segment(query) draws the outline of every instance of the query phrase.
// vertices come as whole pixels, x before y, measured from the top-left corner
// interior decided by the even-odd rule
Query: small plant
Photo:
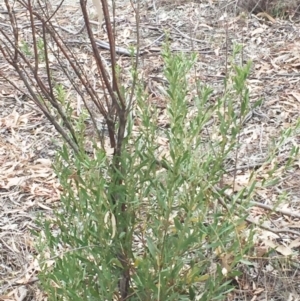
[[[45,58],[44,40],[41,38],[40,37],[37,41],[36,46],[37,44],[38,53],[40,61],[42,62],[46,59]]]
[[[27,56],[32,56],[32,52],[28,43],[24,41],[20,44],[20,50]]]
[[[34,55],[32,50],[31,47],[28,42],[24,41],[20,44],[20,49],[25,55],[29,57],[33,57]],[[39,59],[41,62],[45,60],[44,51],[44,43],[42,38],[39,38],[37,41],[37,47],[38,51]]]
[[[132,86],[128,89],[122,82],[120,68],[117,64],[113,31],[106,1],[102,0],[103,9],[110,46],[111,69],[107,69],[98,51],[87,14],[86,1],[80,0],[81,8],[103,91],[103,98],[87,79],[85,72],[73,54],[56,33],[50,17],[37,14],[31,6],[27,7],[30,17],[34,16],[43,23],[45,32],[42,43],[37,39],[34,18],[31,19],[31,30],[36,44],[33,48],[34,63],[29,62],[18,47],[18,33],[13,31],[13,39],[2,31],[4,37],[0,46],[0,50],[22,80],[34,102],[51,122],[64,139],[65,143],[58,153],[54,167],[62,189],[61,203],[52,217],[44,216],[40,217],[37,248],[41,269],[39,276],[42,287],[50,300],[131,300],[156,301],[201,300],[224,300],[228,292],[233,289],[232,280],[240,274],[239,265],[247,261],[247,255],[253,248],[253,231],[248,219],[251,199],[257,187],[272,184],[276,178],[273,174],[277,166],[270,170],[266,179],[260,180],[253,171],[243,189],[236,189],[237,155],[241,145],[240,136],[249,113],[259,102],[251,105],[247,81],[252,63],[241,66],[235,63],[242,47],[235,45],[222,95],[212,99],[213,89],[191,79],[193,67],[198,56],[173,55],[167,44],[163,50],[164,73],[167,83],[163,89],[167,104],[166,117],[169,126],[160,129],[158,122],[159,114],[158,109],[148,102],[148,96],[138,78],[138,57],[132,60]],[[60,67],[62,56],[71,67],[71,72],[64,73],[86,107],[78,118],[72,118],[73,108],[63,87],[54,80],[50,70],[48,55],[52,50],[47,42],[48,34],[58,50],[51,54]],[[107,130],[107,137],[99,128],[87,100],[92,102],[104,119]],[[285,139],[289,137],[292,131],[286,131],[275,143],[268,160],[272,160]],[[85,123],[87,115],[94,127],[95,137],[85,135]],[[226,162],[231,158],[235,158],[234,174],[230,175],[226,168]],[[17,28],[9,2],[5,0],[13,30]],[[44,54],[45,64],[38,64],[41,50]],[[86,144],[92,142],[92,150],[87,151]],[[47,76],[46,80],[41,80],[42,70]]]
[[[224,174],[223,165],[229,153],[235,149],[242,119],[248,112],[248,91],[245,84],[250,65],[234,68],[235,73],[232,77],[232,86],[219,102],[213,103],[209,100],[212,91],[209,87],[199,86],[199,94],[194,97],[195,112],[188,112],[187,97],[190,87],[187,77],[197,56],[171,55],[167,47],[164,52],[165,74],[168,81],[166,96],[169,100],[168,115],[170,126],[166,131],[159,130],[155,109],[145,103],[146,97],[138,85],[136,90],[137,100],[136,115],[141,121],[138,136],[133,136],[129,126],[120,160],[123,172],[119,175],[123,181],[122,185],[117,184],[110,170],[111,159],[100,149],[95,149],[95,157],[91,158],[83,154],[74,157],[66,147],[59,153],[56,168],[64,193],[61,200],[63,205],[57,212],[56,218],[46,223],[40,254],[49,254],[43,258],[45,265],[40,276],[50,300],[88,300],[98,297],[109,300],[122,295],[120,281],[126,265],[129,284],[127,294],[128,300],[203,300],[222,299],[230,289],[230,280],[239,274],[236,266],[251,247],[251,233],[244,236],[243,231],[250,197],[256,181],[233,199],[225,199],[224,190],[218,187]],[[215,139],[208,138],[204,142],[200,135],[213,115],[219,119],[213,126]],[[230,108],[233,97],[242,97],[241,112],[239,118]],[[158,144],[159,136],[169,140],[167,152],[161,157]],[[126,206],[125,213],[117,203],[112,203],[108,197],[115,192]],[[229,111],[223,111],[225,101]],[[56,258],[50,269],[48,263]],[[78,136],[78,140],[87,138]]]

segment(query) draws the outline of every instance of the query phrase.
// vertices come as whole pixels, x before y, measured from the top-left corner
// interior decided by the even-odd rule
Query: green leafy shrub
[[[250,63],[243,67],[234,66],[231,77],[227,80],[225,93],[216,101],[209,100],[213,90],[198,83],[193,87],[188,78],[197,56],[172,55],[167,48],[164,53],[165,73],[168,84],[165,93],[168,102],[167,115],[169,126],[163,129],[158,126],[158,111],[146,101],[147,97],[139,85],[136,90],[137,101],[134,116],[141,121],[137,131],[133,131],[132,122],[129,118],[126,137],[120,157],[121,167],[117,175],[111,169],[112,160],[103,149],[94,148],[95,155],[91,157],[85,154],[83,150],[76,156],[65,146],[58,155],[56,171],[63,189],[60,208],[56,212],[55,219],[46,221],[39,246],[43,264],[40,278],[51,300],[111,300],[121,296],[120,280],[124,275],[124,269],[130,280],[127,300],[207,300],[222,299],[230,289],[230,281],[239,274],[237,265],[252,246],[251,232],[240,231],[245,227],[250,197],[255,186],[255,180],[247,187],[231,198],[225,193],[226,187],[221,185],[225,170],[224,165],[229,153],[237,151],[238,136],[243,126],[243,120],[249,112],[249,93],[245,82],[250,69]],[[192,107],[188,102],[188,95],[192,88],[199,90],[192,100]],[[234,104],[240,100],[239,112],[234,110]],[[118,203],[110,199],[110,195],[118,195]],[[168,142],[161,149],[160,140]],[[117,182],[121,177],[122,185]],[[78,139],[89,139],[82,136]]]
[[[48,295],[48,300],[204,300],[222,300],[233,287],[233,281],[240,273],[239,268],[242,263],[250,264],[246,257],[253,249],[253,232],[248,218],[251,199],[258,183],[261,187],[275,184],[277,164],[273,164],[266,177],[257,180],[255,170],[250,174],[247,182],[236,190],[238,156],[241,145],[240,136],[258,102],[251,105],[246,81],[252,65],[238,66],[235,62],[242,48],[235,44],[226,72],[223,90],[217,97],[210,88],[194,80],[193,67],[197,59],[196,55],[186,56],[182,54],[172,55],[168,47],[163,51],[164,73],[167,84],[161,88],[168,108],[163,112],[151,104],[142,84],[138,82],[139,50],[132,51],[132,86],[122,86],[121,70],[116,61],[116,46],[107,1],[101,0],[109,44],[110,68],[99,53],[87,12],[86,1],[80,0],[80,6],[100,81],[92,85],[81,63],[61,37],[52,21],[55,11],[49,4],[45,10],[39,1],[33,6],[17,1],[28,13],[32,43],[19,42],[17,16],[10,6],[9,1],[5,1],[10,23],[10,33],[0,28],[1,36],[0,51],[22,81],[31,99],[49,120],[66,143],[57,154],[55,169],[62,188],[61,201],[53,217],[41,216],[37,245],[41,269],[39,275],[43,289]],[[52,72],[51,65],[58,65],[85,108],[74,117],[74,103]],[[270,162],[293,131],[289,128],[278,135],[266,160]],[[103,117],[108,131],[99,128],[92,107]],[[295,146],[283,168],[289,167],[299,149]],[[96,136],[87,135],[86,122],[91,123]],[[18,90],[10,76],[3,73],[3,78]],[[160,126],[161,113],[166,114],[164,127]],[[98,92],[99,82],[103,91],[102,96]],[[37,20],[43,30],[36,30]]]

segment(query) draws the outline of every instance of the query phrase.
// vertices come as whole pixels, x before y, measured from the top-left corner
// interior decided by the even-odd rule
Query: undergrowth
[[[40,262],[43,263],[40,278],[50,300],[112,300],[123,298],[120,283],[125,265],[128,283],[127,300],[206,300],[223,299],[232,288],[232,281],[240,275],[238,264],[245,261],[253,246],[251,225],[245,223],[257,180],[254,171],[247,186],[236,194],[226,193],[230,186],[221,184],[226,171],[224,167],[229,154],[237,152],[239,147],[239,136],[243,128],[243,121],[251,108],[246,81],[251,65],[239,66],[232,64],[231,73],[224,86],[224,94],[215,101],[210,100],[213,90],[200,83],[190,84],[189,77],[197,56],[172,55],[166,46],[163,56],[165,65],[164,72],[167,82],[164,93],[168,103],[167,114],[169,126],[163,129],[158,126],[158,110],[147,102],[148,96],[139,84],[135,89],[136,105],[128,120],[124,142],[120,158],[121,166],[117,178],[122,180],[121,186],[111,168],[112,160],[101,148],[94,147],[94,156],[87,155],[82,148],[77,156],[66,146],[57,154],[56,171],[63,189],[60,208],[56,212],[56,218],[40,222],[44,227],[39,245]],[[117,192],[119,203],[113,202],[109,196]],[[191,101],[187,97],[194,88],[198,91]],[[162,148],[160,142],[162,138],[169,142]],[[139,121],[139,127],[133,128],[134,119]],[[84,140],[90,138],[81,136],[77,140]]]
[[[276,183],[277,164],[273,164],[266,177],[262,177],[254,170],[242,188],[236,190],[238,155],[241,144],[240,138],[250,114],[261,102],[251,103],[247,81],[251,66],[250,62],[241,66],[236,61],[242,47],[235,45],[228,65],[222,93],[215,97],[213,89],[195,80],[194,65],[198,59],[197,55],[172,54],[167,44],[163,51],[165,85],[161,87],[166,104],[166,127],[160,127],[160,109],[151,103],[149,95],[139,77],[139,51],[132,52],[132,86],[125,86],[117,63],[114,37],[107,2],[101,0],[109,44],[110,68],[99,53],[90,24],[85,0],[79,1],[99,78],[102,94],[97,90],[98,86],[90,83],[81,63],[58,33],[52,21],[53,13],[42,6],[38,9],[17,0],[28,12],[33,44],[20,43],[16,18],[9,2],[5,0],[12,31],[10,34],[2,30],[0,52],[23,82],[32,100],[51,122],[64,139],[65,143],[58,153],[54,167],[62,189],[59,207],[55,209],[54,216],[40,216],[37,247],[40,266],[39,278],[49,300],[123,300],[161,301],[196,300],[224,300],[241,273],[240,266],[249,264],[249,254],[253,253],[255,232],[248,218],[255,190]],[[85,107],[75,119],[72,99],[51,73],[51,64],[59,66]],[[289,128],[277,136],[265,162],[272,162],[284,142],[293,132]],[[93,103],[103,118],[106,128],[99,127],[87,100]],[[289,168],[299,148],[292,148],[290,159],[283,168]],[[95,137],[85,134],[88,123],[94,125]],[[227,168],[229,160],[234,162],[233,170],[229,172]],[[36,30],[36,23],[44,25],[41,31]],[[15,87],[10,78],[5,79]]]

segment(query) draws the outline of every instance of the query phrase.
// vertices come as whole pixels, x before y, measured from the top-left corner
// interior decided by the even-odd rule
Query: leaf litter
[[[263,180],[275,164],[284,164],[289,158],[290,150],[299,144],[299,135],[292,136],[286,144],[282,145],[274,161],[266,162],[272,139],[278,137],[280,131],[296,124],[299,117],[300,97],[298,91],[300,87],[299,22],[293,19],[287,20],[264,16],[235,14],[231,5],[236,1],[179,1],[164,0],[152,1],[145,0],[140,3],[141,49],[142,55],[140,61],[146,89],[150,93],[149,102],[160,109],[159,124],[163,128],[169,124],[165,111],[167,104],[163,88],[165,80],[162,74],[163,63],[160,55],[167,31],[172,51],[189,53],[193,51],[199,55],[193,80],[198,80],[213,87],[215,99],[221,94],[226,71],[226,52],[230,57],[233,44],[240,43],[244,45],[242,61],[253,60],[253,66],[248,82],[252,102],[263,99],[262,105],[250,114],[240,138],[242,142],[238,154],[228,165],[227,183],[232,183],[233,173],[237,171],[234,191],[239,191],[249,183],[251,172],[255,169]],[[0,77],[1,88],[0,95],[0,163],[0,204],[1,208],[0,229],[0,300],[41,300],[46,298],[36,285],[37,275],[39,268],[35,258],[33,238],[30,231],[36,227],[35,218],[41,210],[50,213],[60,198],[60,188],[51,166],[57,147],[53,141],[59,141],[58,134],[31,101],[15,90]],[[299,218],[282,212],[296,212],[300,214],[299,164],[297,160],[290,170],[278,169],[279,182],[272,186],[258,189],[254,201],[266,207],[256,206],[250,210],[251,218],[258,223],[263,221],[266,228],[258,230],[256,237],[256,257],[249,260],[248,265],[241,266],[243,274],[237,281],[236,290],[228,295],[228,300],[290,300],[299,298],[299,269],[298,260],[300,224]],[[57,26],[76,55],[88,67],[85,71],[93,84],[98,84],[95,77],[96,67],[91,64],[91,54],[84,31],[80,33],[82,26],[79,6],[72,1],[66,1],[58,11]],[[116,1],[117,44],[120,48],[119,63],[124,71],[124,80],[129,77],[131,60],[126,55],[126,49],[135,44],[135,16],[129,1]],[[0,70],[11,75],[10,79],[18,86],[24,86],[0,56]],[[64,78],[58,71],[57,76],[69,91],[79,115],[81,107]],[[100,45],[106,45],[107,36],[97,24],[94,31]],[[278,206],[279,211],[273,212],[266,208],[275,206],[283,192],[288,196]],[[162,153],[167,154],[168,142],[165,137],[159,137]],[[100,17],[92,7],[90,13],[96,25]],[[26,38],[26,15],[21,11],[24,22],[22,29]],[[1,19],[5,20],[5,7],[1,5]],[[102,47],[101,54],[105,57],[108,53]],[[236,159],[237,169],[232,169]],[[8,26],[2,22],[0,26]]]

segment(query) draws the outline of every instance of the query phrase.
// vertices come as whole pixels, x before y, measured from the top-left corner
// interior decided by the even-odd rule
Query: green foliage
[[[297,10],[297,7],[292,7],[296,5],[292,1],[288,2],[290,1],[277,0],[271,8],[270,13],[271,11],[272,16],[274,16],[277,18],[288,18],[288,13],[291,13],[293,9]]]
[[[41,62],[45,61],[45,49],[44,40],[41,38],[40,37],[37,41],[37,44],[36,42],[38,53],[39,59]]]
[[[126,138],[123,145],[120,161],[122,169],[111,169],[113,162],[103,149],[94,148],[94,156],[89,156],[82,151],[77,157],[65,146],[58,154],[55,168],[63,189],[60,206],[56,211],[55,219],[41,219],[42,232],[39,242],[41,269],[40,278],[50,300],[115,300],[120,298],[118,284],[126,266],[129,270],[131,281],[127,300],[177,300],[223,300],[231,288],[231,280],[239,274],[237,264],[246,261],[245,256],[252,247],[252,230],[245,231],[250,199],[256,185],[254,174],[248,186],[230,197],[225,191],[231,187],[220,185],[226,172],[224,166],[229,155],[238,151],[240,134],[245,118],[250,111],[249,94],[246,83],[251,64],[240,67],[233,64],[222,95],[217,99],[211,100],[212,89],[199,83],[191,84],[191,71],[197,58],[195,54],[188,58],[184,54],[172,55],[166,46],[163,55],[165,66],[165,74],[168,84],[166,90],[168,127],[163,129],[158,126],[159,111],[147,102],[147,98],[141,86],[136,87],[135,117],[141,121],[136,135],[132,133],[133,121],[130,114]],[[63,92],[57,87],[58,100],[63,104]],[[193,89],[198,91],[191,99],[187,98]],[[79,130],[79,140],[87,140]],[[123,258],[119,254],[126,254],[126,265]],[[162,147],[161,141],[168,140],[167,144]],[[117,202],[113,202],[112,197],[118,195]]]
[[[30,46],[30,44],[24,40],[20,42],[20,49],[25,55],[29,57],[33,57],[34,55],[34,51],[32,50],[32,46]],[[42,62],[45,60],[45,56],[44,51],[45,51],[44,46],[44,42],[42,38],[39,38],[36,43],[38,55],[39,60]]]
[[[32,50],[31,50],[29,45],[26,41],[22,41],[20,44],[20,50],[27,56],[31,56],[33,55]]]

